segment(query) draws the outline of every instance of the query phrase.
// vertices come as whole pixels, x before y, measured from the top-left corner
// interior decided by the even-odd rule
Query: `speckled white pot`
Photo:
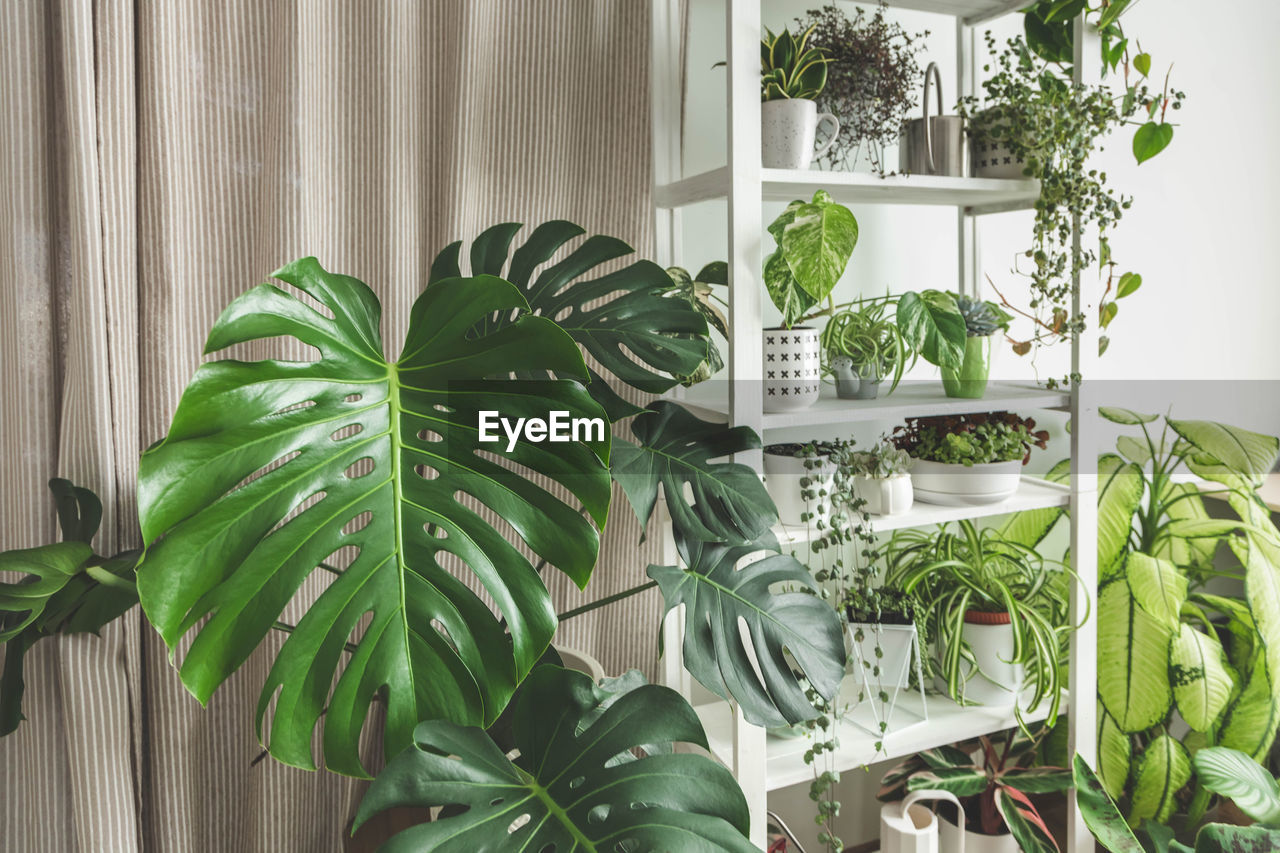
[[[764,412],[794,411],[808,408],[818,399],[820,387],[820,355],[818,330],[807,327],[798,327],[791,329],[765,329],[763,333]]]
[[[762,161],[765,168],[808,169],[814,156],[819,156],[834,144],[839,131],[839,122],[834,115],[827,113],[818,114],[815,101],[807,99],[781,99],[763,102],[761,106]],[[829,136],[821,148],[815,150],[816,129],[819,121],[829,121],[832,126]]]

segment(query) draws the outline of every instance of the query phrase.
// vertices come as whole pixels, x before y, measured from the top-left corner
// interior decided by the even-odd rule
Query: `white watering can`
[[[930,789],[911,792],[900,802],[886,804],[881,808],[880,829],[880,853],[940,853],[939,838],[939,822],[933,812],[918,803],[922,800],[947,800],[954,804],[959,812],[959,824],[963,825],[963,811],[959,801],[951,792]],[[961,831],[957,849],[945,853],[964,853],[964,835]]]

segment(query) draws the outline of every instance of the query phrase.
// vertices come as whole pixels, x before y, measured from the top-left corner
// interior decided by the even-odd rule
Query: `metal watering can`
[[[942,115],[943,101],[940,72],[936,63],[931,62],[926,69],[923,102],[923,118],[909,120],[905,125],[900,140],[900,171],[910,174],[964,177],[968,170],[968,145],[966,145],[962,117],[958,115]],[[930,87],[936,82],[937,115],[930,117],[929,108]]]
[[[881,810],[880,821],[880,853],[940,853],[939,840],[939,821],[933,812],[917,803],[922,800],[946,800],[954,804],[958,811],[958,825],[964,826],[963,812],[959,800],[947,791],[929,789],[912,792],[901,801],[884,805]],[[964,853],[964,832],[959,834],[958,850],[945,853]]]

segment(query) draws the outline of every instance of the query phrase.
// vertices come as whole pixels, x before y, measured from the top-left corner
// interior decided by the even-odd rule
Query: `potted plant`
[[[713,286],[727,286],[727,262],[716,261],[707,264],[694,276],[682,267],[674,266],[665,270],[672,281],[671,296],[685,301],[703,317],[709,329],[714,329],[727,339],[728,335],[728,321],[718,304],[728,307],[726,301],[715,293]],[[706,341],[708,350],[706,359],[691,373],[673,375],[686,388],[711,378],[723,368],[723,361],[719,349],[707,335]],[[681,340],[695,340],[696,332],[669,332],[666,336]]]
[[[854,494],[863,502],[866,512],[877,515],[899,515],[909,510],[913,503],[913,492],[910,468],[912,461],[909,455],[887,440],[882,438],[870,451],[856,451],[849,454],[849,467],[853,477]]]
[[[897,448],[908,453],[913,460],[911,470],[915,496],[921,501],[946,505],[971,505],[997,503],[1013,495],[1018,488],[1022,466],[1029,460],[1032,447],[1046,448],[1048,431],[1036,430],[1036,421],[1008,412],[912,417],[896,429],[890,438]]]
[[[763,165],[768,168],[807,169],[815,155],[820,155],[833,145],[839,130],[839,120],[829,113],[818,114],[815,99],[825,86],[830,60],[823,51],[810,45],[811,27],[796,37],[787,29],[776,35],[766,28],[761,44],[762,78],[761,128]],[[816,126],[825,119],[833,125],[823,146],[815,151]]]
[[[883,802],[900,801],[913,792],[942,791],[957,797],[961,804],[960,821],[952,820],[950,808],[938,809],[940,850],[959,850],[961,831],[965,853],[1057,853],[1059,845],[1032,797],[1068,791],[1073,785],[1072,772],[1064,767],[1038,766],[1037,748],[1049,730],[1043,726],[1032,735],[1017,729],[967,742],[917,753],[892,769],[883,777],[878,797]]]
[[[973,299],[962,294],[953,294],[957,308],[964,320],[966,335],[964,356],[958,368],[941,367],[944,392],[948,397],[979,399],[984,396],[990,369],[992,342],[997,332],[1007,331],[1012,317],[993,302]]]
[[[827,192],[818,190],[810,202],[795,200],[767,227],[778,247],[765,261],[763,280],[769,296],[782,315],[781,325],[763,331],[764,411],[771,412],[799,410],[812,405],[819,397],[821,370],[819,331],[802,323],[815,316],[806,313],[823,300],[828,300],[858,241],[858,224],[851,210],[833,200]]]
[[[1013,273],[1029,283],[1029,305],[1017,307],[1000,295],[1001,303],[1030,322],[1033,334],[1013,346],[1023,356],[1033,348],[1068,341],[1089,319],[1072,305],[1072,279],[1095,266],[1105,280],[1104,292],[1096,307],[1098,328],[1105,331],[1117,314],[1117,300],[1137,291],[1142,278],[1134,272],[1120,273],[1111,250],[1111,234],[1133,202],[1107,183],[1107,172],[1096,168],[1092,158],[1107,136],[1124,126],[1136,126],[1132,149],[1139,164],[1161,152],[1173,138],[1174,125],[1166,120],[1167,111],[1180,109],[1184,93],[1170,88],[1167,74],[1162,88],[1150,86],[1151,55],[1128,50],[1133,41],[1120,32],[1118,19],[1128,3],[1099,4],[1084,11],[1101,32],[1103,82],[1077,86],[1072,79],[1073,53],[1071,23],[1076,13],[1062,13],[1063,5],[1042,0],[1027,7],[1026,40],[1014,38],[1001,49],[990,32],[986,37],[992,73],[982,82],[983,96],[962,97],[957,109],[967,122],[975,176],[987,178],[1033,178],[1039,183],[1030,245]],[[1096,231],[1098,240],[1077,247],[1073,235]],[[1114,90],[1107,76],[1122,69],[1121,85]],[[1099,337],[1100,354],[1107,348],[1106,334]]]
[[[886,316],[889,299],[858,300],[855,305],[838,311],[829,317],[819,340],[828,369],[835,379],[837,396],[842,399],[876,399],[882,379],[890,378],[889,394],[896,388],[905,370],[915,362],[915,354],[908,345],[895,319]]]
[[[1068,594],[1077,577],[1066,565],[1051,561],[993,528],[980,529],[969,519],[932,530],[912,529],[896,532],[888,549],[886,582],[916,597],[920,613],[924,614],[925,634],[934,651],[930,668],[953,701],[1034,709],[1042,701],[1049,701],[1049,721],[1055,721],[1061,698],[1063,642],[1074,629],[1069,617]]]
[[[924,684],[917,618],[917,603],[914,597],[882,582],[871,571],[855,572],[856,583],[846,588],[841,602],[848,624],[852,664],[860,683],[859,702],[869,700],[877,729],[872,733],[882,737],[896,726],[899,693],[914,686],[920,690],[922,701]],[[912,722],[924,722],[926,718],[917,717]]]
[[[817,97],[818,107],[836,115],[842,123],[834,145],[818,155],[820,163],[829,168],[853,171],[864,158],[876,174],[885,175],[884,146],[897,144],[901,128],[914,103],[914,93],[922,72],[918,60],[929,32],[910,34],[887,15],[887,5],[882,1],[873,14],[859,7],[851,17],[833,3],[809,13],[797,23],[811,33],[809,43],[830,58],[825,87]]]
[[[800,525],[827,516],[828,497],[836,468],[833,458],[834,447],[826,442],[788,443],[765,445],[763,455],[765,486],[777,509],[780,523],[788,525]]]

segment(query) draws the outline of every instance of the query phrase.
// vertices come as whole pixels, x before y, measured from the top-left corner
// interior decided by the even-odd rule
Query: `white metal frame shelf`
[[[953,206],[957,210],[958,290],[972,294],[982,293],[977,263],[979,214],[1030,207],[1039,192],[1035,181],[903,176],[885,179],[857,173],[763,169],[761,163],[759,78],[760,0],[726,0],[727,165],[690,177],[682,169],[680,0],[651,0],[655,242],[658,261],[668,266],[682,261],[682,219],[685,206],[723,198],[727,216],[729,284],[727,381],[697,386],[680,401],[702,416],[752,428],[763,436],[779,429],[883,420],[896,421],[909,416],[996,410],[1067,409],[1072,420],[1070,481],[1066,488],[1029,478],[1009,501],[989,507],[919,507],[907,515],[874,523],[881,530],[1005,514],[1016,510],[1067,505],[1071,513],[1070,549],[1073,568],[1083,583],[1071,599],[1073,622],[1086,612],[1096,583],[1096,407],[1089,382],[1078,382],[1069,392],[996,382],[982,401],[951,400],[937,389],[906,382],[891,396],[875,401],[842,401],[826,396],[803,412],[763,413],[762,371],[762,203],[806,197],[822,187],[843,203]],[[751,810],[751,841],[763,847],[768,790],[809,780],[813,769],[803,764],[804,740],[788,744],[747,723],[738,708],[719,701],[699,708],[715,753],[739,779]],[[929,723],[885,740],[890,757],[1014,726],[1012,713],[977,707],[962,708],[942,697],[929,697]],[[1068,718],[1069,747],[1093,763],[1096,753],[1096,627],[1091,618],[1072,636],[1068,682]],[[976,86],[974,25],[1020,9],[1026,0],[889,0],[891,6],[950,15],[955,21],[959,94],[972,94]],[[665,624],[663,680],[690,697],[692,684],[680,656],[682,634],[678,609]],[[841,731],[840,766],[845,769],[885,758],[861,730]],[[1079,83],[1096,74],[1097,38],[1076,19],[1074,68]],[[1073,335],[1071,371],[1090,376],[1097,352],[1096,330]],[[1091,853],[1095,843],[1070,802],[1067,852]],[[1073,312],[1096,317],[1097,292],[1085,292],[1078,275],[1073,282]],[[760,450],[738,454],[735,460],[761,469]],[[669,524],[664,531],[668,560],[676,559]],[[801,534],[784,528],[784,543]],[[1082,237],[1077,226],[1074,250],[1081,251]]]

